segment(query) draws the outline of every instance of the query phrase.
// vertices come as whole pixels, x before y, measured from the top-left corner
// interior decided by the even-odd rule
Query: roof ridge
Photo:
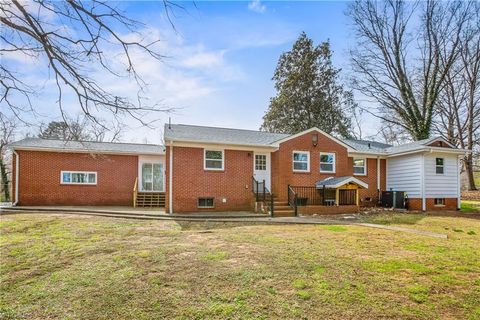
[[[264,131],[258,130],[248,129],[230,128],[224,127],[208,126],[196,125],[182,124],[178,123],[176,124],[169,124],[172,125],[178,125],[190,127],[210,128],[211,129],[220,129],[242,131],[246,131],[260,133],[272,134],[276,134],[291,135],[287,133],[271,132]],[[167,123],[165,123],[165,125],[170,125]]]

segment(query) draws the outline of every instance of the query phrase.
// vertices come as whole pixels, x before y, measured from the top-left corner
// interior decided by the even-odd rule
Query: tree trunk
[[[10,197],[9,182],[5,164],[2,158],[0,156],[0,173],[2,184],[2,190],[5,197],[5,201],[10,201]]]
[[[472,154],[468,154],[465,158],[464,160],[465,165],[465,169],[468,179],[468,189],[469,191],[473,191],[477,190],[475,183],[475,181],[473,169],[473,159]]]

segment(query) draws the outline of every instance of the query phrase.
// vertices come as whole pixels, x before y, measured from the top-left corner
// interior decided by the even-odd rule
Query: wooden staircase
[[[138,192],[136,195],[135,203],[135,207],[165,207],[165,193],[163,192]]]

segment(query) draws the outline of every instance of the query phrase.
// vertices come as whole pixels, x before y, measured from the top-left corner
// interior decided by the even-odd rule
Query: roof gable
[[[285,142],[296,138],[315,131],[323,135],[333,141],[339,144],[348,149],[352,149],[352,147],[345,143],[341,140],[336,138],[329,134],[321,130],[316,127],[314,127],[303,131],[296,134],[290,135],[272,143],[273,144],[278,145]]]

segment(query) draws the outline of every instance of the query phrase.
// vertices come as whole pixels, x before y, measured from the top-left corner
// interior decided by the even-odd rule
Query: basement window
[[[434,205],[437,206],[444,206],[445,204],[445,198],[435,198],[434,201]]]
[[[197,203],[198,208],[214,208],[214,198],[213,198],[207,197],[209,198],[198,198],[198,205]]]
[[[96,185],[97,183],[97,172],[90,172],[70,171],[61,171],[61,184],[65,184],[86,185]]]
[[[436,174],[444,174],[444,158],[436,158]]]

